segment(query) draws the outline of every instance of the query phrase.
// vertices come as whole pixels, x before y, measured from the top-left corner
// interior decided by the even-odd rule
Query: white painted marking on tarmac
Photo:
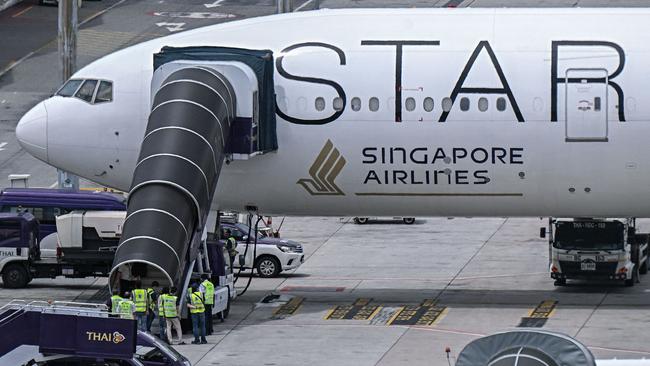
[[[298,7],[299,8],[294,9],[294,12],[298,12],[299,11],[305,7],[309,4],[313,2],[313,0],[309,0],[307,1]]]
[[[6,146],[7,146],[8,143],[7,142],[3,142],[1,143],[0,144],[0,151],[6,150],[3,148]]]
[[[223,19],[234,18],[237,16],[233,14],[224,13],[210,12],[153,12],[153,16],[159,16],[175,18],[205,19]]]
[[[203,5],[207,8],[212,8],[221,6],[221,3],[226,0],[217,0],[212,3]]]
[[[48,188],[52,189],[58,186],[58,182],[59,181],[55,182],[48,187]]]
[[[184,30],[183,26],[187,23],[172,23],[164,22],[160,22],[155,24],[159,27],[163,27],[172,32],[180,31]]]

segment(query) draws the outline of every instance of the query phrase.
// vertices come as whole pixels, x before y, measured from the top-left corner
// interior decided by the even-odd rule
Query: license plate
[[[596,269],[596,263],[594,262],[582,262],[581,265],[581,270],[584,271],[595,271]]]

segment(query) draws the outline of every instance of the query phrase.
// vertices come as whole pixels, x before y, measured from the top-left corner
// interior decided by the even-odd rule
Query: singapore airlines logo
[[[341,189],[334,182],[346,163],[345,159],[331,141],[329,139],[321,150],[316,159],[309,169],[309,174],[311,178],[304,178],[297,181],[297,184],[301,185],[310,195],[330,195],[334,196],[345,195]]]

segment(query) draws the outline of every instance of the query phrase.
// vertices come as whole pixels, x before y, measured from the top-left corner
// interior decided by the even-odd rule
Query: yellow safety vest
[[[132,311],[132,306],[134,305],[133,301],[126,299],[124,299],[119,303],[120,313],[121,318],[126,319],[134,319]]]
[[[214,286],[211,281],[207,279],[202,282],[202,284],[205,289],[205,304],[208,305],[213,305],[214,303]]]
[[[165,317],[164,312],[164,307],[163,296],[166,296],[162,294],[160,294],[157,301],[158,311],[158,316],[163,317]]]
[[[166,318],[174,318],[178,317],[176,304],[177,302],[177,297],[172,295],[168,295],[166,294],[162,296],[163,312],[160,314],[164,314],[165,319]]]
[[[154,294],[155,290],[152,288],[147,288],[146,293],[147,291],[147,297],[149,305],[149,307],[152,311],[155,309],[156,305],[152,296]]]
[[[120,302],[124,300],[121,296],[117,295],[113,295],[112,297],[111,295],[111,312],[114,313],[118,313],[120,309],[119,307],[120,303]]]
[[[146,312],[147,308],[147,294],[145,290],[143,289],[136,289],[134,290],[133,291],[133,301],[135,305],[136,310],[135,311],[139,313],[141,313]]]
[[[191,294],[191,304],[195,307],[190,309],[190,313],[204,313],[205,310],[203,297],[201,293],[199,292],[195,292]]]

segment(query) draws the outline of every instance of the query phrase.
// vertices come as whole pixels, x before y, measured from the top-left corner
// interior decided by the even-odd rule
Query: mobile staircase
[[[136,349],[137,336],[136,321],[128,319],[121,319],[110,313],[105,305],[86,303],[59,301],[34,301],[14,300],[0,308],[0,364],[4,364],[3,357],[20,346],[37,346],[40,354],[63,354],[75,356],[89,356],[103,358],[131,358]]]

